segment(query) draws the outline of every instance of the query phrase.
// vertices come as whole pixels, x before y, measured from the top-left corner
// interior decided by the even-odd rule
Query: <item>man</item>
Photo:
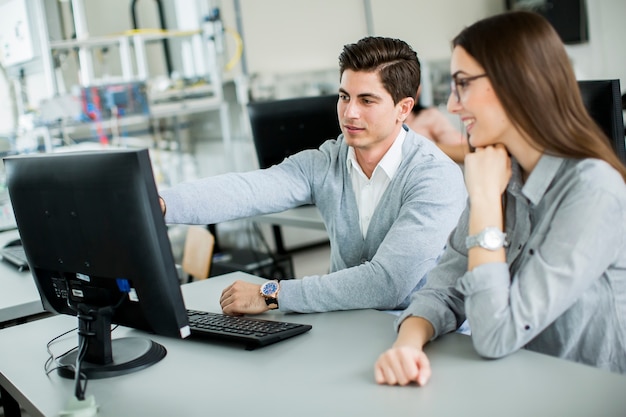
[[[220,302],[225,314],[256,314],[277,308],[285,312],[319,312],[362,308],[401,309],[407,305],[411,293],[423,285],[423,278],[434,265],[465,205],[466,193],[461,170],[429,140],[408,129],[403,123],[413,108],[420,78],[420,65],[416,53],[403,41],[387,38],[367,37],[354,44],[345,45],[340,57],[340,84],[337,111],[342,133],[337,139],[325,142],[319,149],[302,151],[267,169],[241,173],[230,173],[194,181],[163,191],[161,201],[167,223],[207,224],[280,211],[306,204],[315,204],[320,211],[329,235],[331,250],[330,274],[276,282],[270,281],[263,286],[238,280],[223,291]]]

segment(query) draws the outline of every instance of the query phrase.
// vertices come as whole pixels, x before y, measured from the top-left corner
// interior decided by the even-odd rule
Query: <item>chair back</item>
[[[612,146],[622,163],[626,164],[625,130],[621,100],[620,83],[618,79],[608,79],[604,80],[582,80],[578,82],[582,98],[585,106],[590,115],[609,138]]]
[[[193,225],[188,228],[183,250],[183,256],[181,266],[183,271],[187,276],[189,281],[206,279],[209,275],[213,253],[215,243],[215,239],[213,235],[206,227]]]

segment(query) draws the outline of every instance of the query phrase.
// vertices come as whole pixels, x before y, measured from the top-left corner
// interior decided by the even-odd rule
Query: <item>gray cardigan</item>
[[[267,169],[219,175],[180,184],[161,193],[167,205],[166,223],[209,224],[281,211],[306,204],[316,204],[328,230],[331,250],[330,274],[282,281],[279,298],[280,310],[287,312],[317,312],[363,308],[398,309],[406,307],[411,293],[423,285],[423,278],[435,264],[466,203],[466,192],[461,169],[430,141],[405,127],[408,132],[402,150],[402,162],[374,213],[365,240],[360,231],[357,205],[347,167],[348,147],[341,134],[337,139],[325,142],[319,149],[302,151]]]

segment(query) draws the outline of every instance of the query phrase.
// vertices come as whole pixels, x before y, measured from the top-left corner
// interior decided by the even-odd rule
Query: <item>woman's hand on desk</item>
[[[220,299],[220,304],[224,313],[230,315],[259,314],[267,311],[270,309],[265,302],[265,300],[260,293],[260,285],[244,281],[238,280],[223,290]]]
[[[422,348],[432,336],[434,332],[431,323],[420,317],[409,317],[401,323],[397,340],[392,347],[380,355],[375,365],[375,379],[378,384],[399,385],[407,385],[414,382],[421,386],[427,383],[431,375],[430,363]]]
[[[420,349],[413,346],[395,346],[381,354],[375,365],[375,379],[378,384],[399,385],[407,385],[414,382],[421,386],[425,385],[430,377],[431,373],[430,363],[425,353]]]

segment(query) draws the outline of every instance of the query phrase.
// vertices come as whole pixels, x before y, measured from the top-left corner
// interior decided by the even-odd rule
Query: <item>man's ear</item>
[[[404,97],[398,104],[400,111],[400,112],[398,117],[401,122],[404,122],[413,108],[415,103],[414,99],[410,97]]]

